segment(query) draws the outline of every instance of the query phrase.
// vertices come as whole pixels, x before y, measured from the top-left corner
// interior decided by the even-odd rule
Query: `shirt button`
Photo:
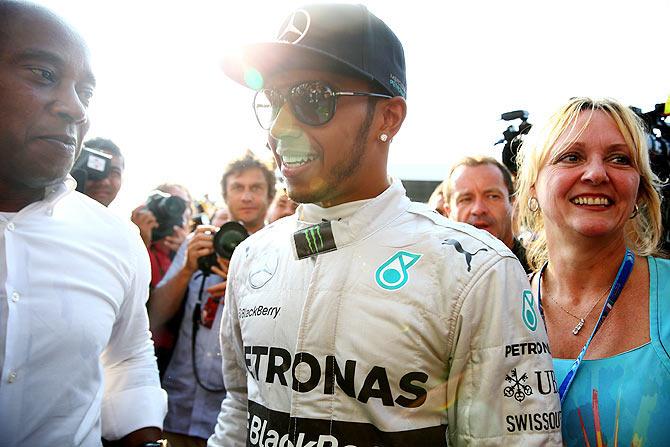
[[[12,301],[14,302],[18,302],[20,298],[20,294],[17,292],[13,292],[11,296]]]
[[[15,228],[15,226],[13,222],[9,222],[7,225],[7,229],[11,231],[13,231]]]
[[[16,380],[17,376],[17,373],[14,371],[12,371],[8,376],[8,383],[12,383]]]

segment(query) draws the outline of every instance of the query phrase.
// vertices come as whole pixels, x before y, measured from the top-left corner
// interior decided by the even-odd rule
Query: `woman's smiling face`
[[[548,238],[552,232],[566,232],[587,237],[624,237],[624,226],[633,212],[638,194],[640,176],[634,165],[632,154],[613,118],[603,111],[582,111],[576,120],[574,130],[583,130],[577,138],[558,153],[551,155],[540,171],[535,186],[536,193],[543,215]],[[556,147],[561,147],[569,136],[563,134],[556,142]]]

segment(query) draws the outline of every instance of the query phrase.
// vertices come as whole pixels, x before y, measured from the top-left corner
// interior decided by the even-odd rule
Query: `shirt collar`
[[[68,174],[67,177],[58,183],[44,188],[44,198],[41,200],[28,206],[34,205],[38,209],[44,209],[47,214],[51,216],[53,213],[54,208],[58,202],[73,191],[75,190],[77,183],[75,179]]]

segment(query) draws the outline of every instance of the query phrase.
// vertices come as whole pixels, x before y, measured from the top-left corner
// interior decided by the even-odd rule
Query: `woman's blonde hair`
[[[543,217],[541,209],[533,212],[528,205],[532,197],[531,190],[537,180],[539,172],[543,166],[575,141],[589,124],[595,111],[601,111],[609,115],[615,122],[632,154],[632,165],[640,175],[640,182],[637,199],[638,213],[624,225],[624,233],[627,246],[639,255],[646,256],[658,253],[658,246],[662,231],[661,202],[657,187],[661,184],[650,168],[646,136],[643,123],[634,112],[614,99],[596,99],[585,97],[573,98],[565,104],[550,118],[543,128],[534,127],[528,139],[522,146],[517,156],[518,171],[517,182],[516,219],[521,228],[533,234],[527,244],[527,259],[530,267],[537,271],[548,258],[546,239]],[[577,128],[576,123],[579,116],[583,112],[589,114],[583,126]],[[564,136],[564,140],[557,144],[560,136]]]

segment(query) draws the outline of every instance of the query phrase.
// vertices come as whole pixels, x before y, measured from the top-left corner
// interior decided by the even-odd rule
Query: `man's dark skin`
[[[80,151],[83,139],[89,127],[87,109],[95,87],[95,80],[90,66],[88,50],[83,41],[67,24],[46,9],[34,5],[0,1],[0,160],[0,211],[17,212],[44,197],[45,188],[58,183],[67,175]],[[133,447],[161,438],[161,430],[155,427],[138,429],[112,444]]]

